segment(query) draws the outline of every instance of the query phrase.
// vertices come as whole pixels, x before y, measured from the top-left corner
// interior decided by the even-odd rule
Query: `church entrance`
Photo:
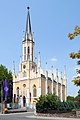
[[[27,97],[23,96],[23,107],[26,107],[26,98]]]

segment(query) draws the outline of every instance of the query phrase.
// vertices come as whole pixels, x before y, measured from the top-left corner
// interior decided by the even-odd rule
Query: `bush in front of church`
[[[54,95],[50,94],[45,96],[40,96],[38,100],[37,99],[36,108],[36,112],[39,113],[55,113],[68,112],[72,111],[73,109],[77,109],[78,107],[77,103],[76,103],[72,101],[68,101],[64,102],[66,101],[61,102],[58,96],[57,96],[53,94]]]
[[[61,101],[58,107],[58,111],[61,112],[69,112],[73,110],[73,109],[77,109],[78,108],[77,103],[76,103],[72,101],[67,101],[65,102],[64,100],[62,103]]]
[[[38,100],[37,99],[36,107],[36,111],[39,113],[50,113],[52,111],[58,110],[57,109],[60,103],[60,101],[59,97],[53,94],[54,95],[50,94],[45,96],[40,96]]]

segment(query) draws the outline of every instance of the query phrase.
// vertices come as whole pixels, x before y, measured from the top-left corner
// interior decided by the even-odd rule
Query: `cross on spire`
[[[29,10],[30,8],[28,5],[27,9]]]

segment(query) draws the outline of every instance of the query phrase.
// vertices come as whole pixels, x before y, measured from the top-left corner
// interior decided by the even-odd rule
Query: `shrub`
[[[59,106],[60,100],[57,96],[53,94],[54,95],[50,94],[45,96],[40,96],[38,100],[37,101],[36,106],[37,112],[38,112],[42,113],[40,112],[45,113],[49,113],[53,110],[57,110],[58,106]]]
[[[74,109],[79,109],[80,108],[77,102],[72,101],[68,101],[64,102],[65,101],[61,102],[59,98],[58,96],[57,98],[57,96],[53,94],[54,95],[50,94],[45,96],[40,96],[38,100],[37,101],[36,105],[36,109],[38,113],[48,113],[61,112],[68,112],[73,110]]]

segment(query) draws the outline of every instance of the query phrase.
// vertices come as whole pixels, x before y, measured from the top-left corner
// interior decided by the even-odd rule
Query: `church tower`
[[[22,62],[20,64],[20,71],[23,72],[24,75],[22,76],[24,76],[27,77],[25,76],[30,77],[29,74],[30,74],[29,71],[31,71],[35,72],[36,70],[36,64],[34,58],[34,43],[35,45],[33,35],[31,27],[30,15],[29,10],[31,8],[27,7],[28,11],[26,24],[26,28],[25,35],[23,39],[22,44],[23,49],[22,52],[23,52],[22,55]]]

